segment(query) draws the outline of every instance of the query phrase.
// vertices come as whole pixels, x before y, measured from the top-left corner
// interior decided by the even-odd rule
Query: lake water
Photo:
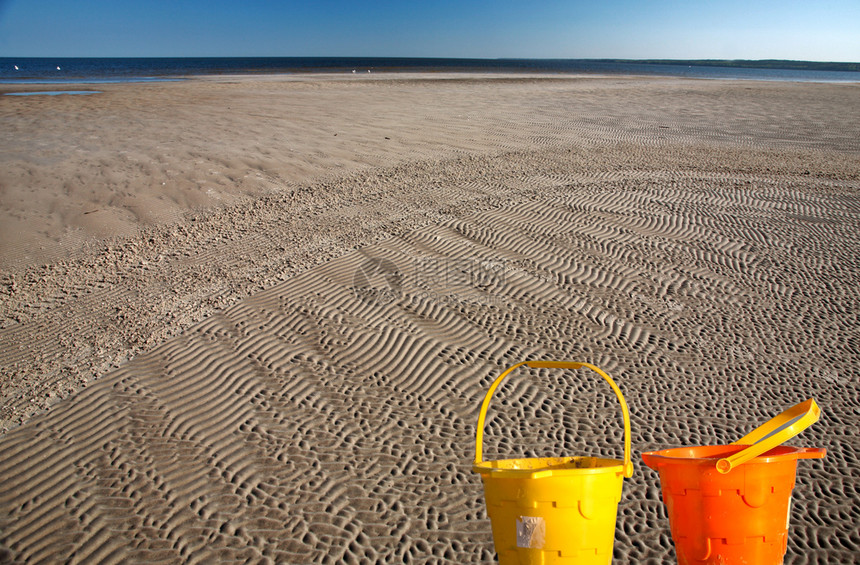
[[[242,74],[344,73],[359,72],[417,72],[533,73],[639,75],[716,79],[740,79],[790,81],[860,82],[860,72],[825,70],[802,70],[786,68],[749,68],[694,65],[681,62],[670,64],[577,59],[448,59],[428,58],[257,57],[245,58],[0,58],[0,84],[55,84],[165,81],[205,75]]]

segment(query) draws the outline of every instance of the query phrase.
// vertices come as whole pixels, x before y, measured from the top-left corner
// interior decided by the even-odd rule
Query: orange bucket
[[[740,440],[753,440],[752,445],[728,445],[685,447],[642,453],[645,464],[658,472],[679,565],[781,565],[786,551],[792,491],[795,485],[797,459],[823,458],[827,451],[817,448],[799,448],[777,445],[763,452],[755,440],[758,435],[761,443],[773,443],[798,432],[818,418],[818,409],[813,400],[792,408]]]

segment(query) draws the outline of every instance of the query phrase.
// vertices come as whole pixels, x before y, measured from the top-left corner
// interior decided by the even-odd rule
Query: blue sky
[[[751,59],[769,58],[860,62],[860,0],[748,1],[655,0],[647,3],[624,0],[589,1],[525,0],[348,1],[340,0],[271,1],[179,0],[0,0],[0,56],[372,56],[572,58],[706,58]]]

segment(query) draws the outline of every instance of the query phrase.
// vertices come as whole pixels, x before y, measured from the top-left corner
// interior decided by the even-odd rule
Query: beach
[[[223,76],[165,83],[72,85],[93,95],[0,96],[0,432],[0,563],[265,562],[277,563],[492,562],[494,550],[479,477],[471,472],[478,407],[493,377],[526,359],[585,360],[614,377],[630,406],[635,475],[625,481],[614,542],[616,563],[673,563],[674,552],[656,473],[642,465],[640,452],[677,446],[728,444],[788,407],[814,396],[823,416],[791,445],[828,448],[825,460],[799,462],[785,563],[849,563],[858,552],[858,367],[860,352],[860,84],[843,84],[521,74],[369,73],[365,75]],[[612,391],[582,372],[543,370],[520,374],[499,390],[486,430],[487,458],[580,455],[621,456],[622,426]],[[0,93],[51,90],[43,86],[0,85]]]

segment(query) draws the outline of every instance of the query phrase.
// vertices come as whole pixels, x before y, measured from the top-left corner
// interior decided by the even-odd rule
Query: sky
[[[630,0],[363,0],[305,0],[300,2],[268,0],[0,0],[0,57],[310,56],[516,58],[568,58],[779,59],[860,62],[860,0],[747,1],[671,0],[634,1]]]

